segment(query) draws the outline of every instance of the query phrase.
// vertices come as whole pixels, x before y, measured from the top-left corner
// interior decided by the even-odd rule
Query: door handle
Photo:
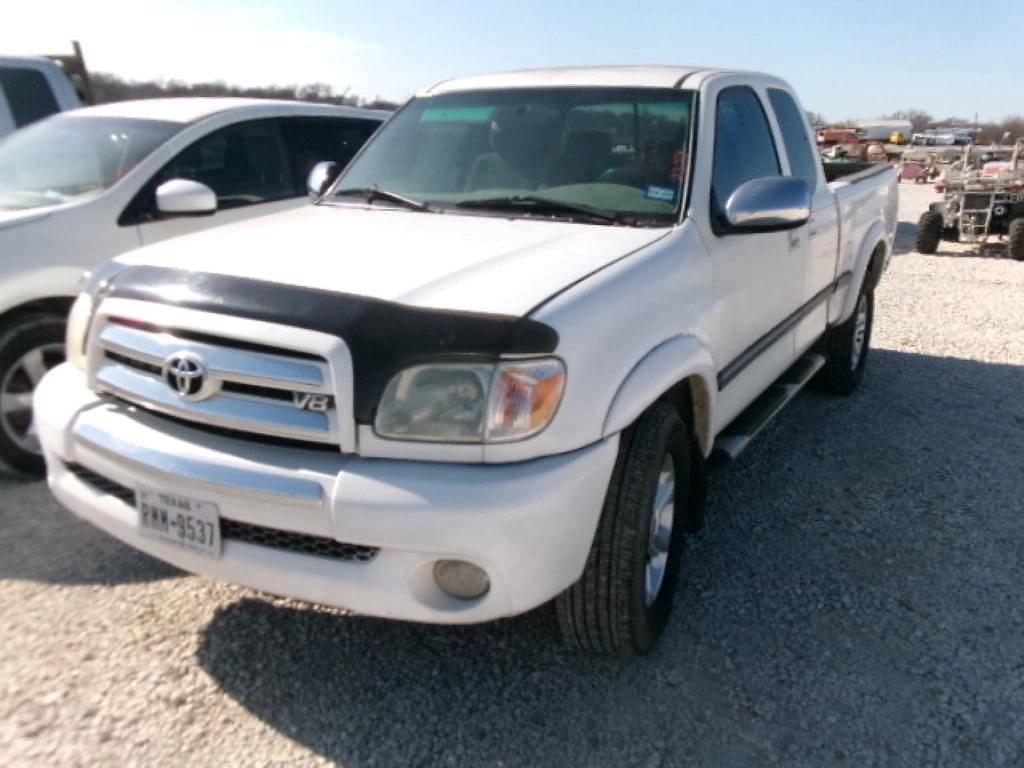
[[[788,237],[789,250],[794,250],[798,248],[800,243],[800,236],[799,232],[795,230],[790,230]]]

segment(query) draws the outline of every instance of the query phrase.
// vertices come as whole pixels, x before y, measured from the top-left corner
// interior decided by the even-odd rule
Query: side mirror
[[[810,217],[812,201],[810,188],[803,179],[779,176],[754,179],[741,184],[731,195],[725,205],[724,216],[730,230],[738,232],[778,231],[795,228],[807,222]]]
[[[215,213],[217,209],[217,200],[215,192],[204,184],[195,181],[183,179],[172,179],[161,184],[155,192],[157,210],[162,214],[173,215],[209,215]]]
[[[341,169],[338,163],[331,161],[321,161],[314,166],[307,177],[307,192],[312,200],[318,200],[337,178]]]

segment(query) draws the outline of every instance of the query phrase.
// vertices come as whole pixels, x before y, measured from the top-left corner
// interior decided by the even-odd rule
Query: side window
[[[9,105],[16,127],[21,127],[58,112],[59,108],[46,77],[37,70],[25,68],[0,68],[0,84]]]
[[[165,181],[176,178],[193,180],[205,184],[216,193],[219,211],[293,197],[299,194],[292,183],[290,169],[276,120],[258,120],[232,125],[202,138],[183,151],[159,172],[151,185],[153,189]]]
[[[372,120],[344,118],[296,117],[282,119],[282,127],[292,170],[292,183],[298,194],[305,194],[307,176],[315,164],[322,161],[333,161],[344,167],[381,123]]]
[[[818,182],[818,162],[815,154],[812,150],[805,120],[796,103],[789,93],[780,89],[768,89],[768,95],[780,127],[791,168],[791,174],[807,182],[812,191]]]
[[[725,89],[720,93],[717,103],[712,186],[713,205],[719,211],[737,188],[745,182],[757,178],[780,175],[781,171],[779,161],[766,114],[756,93],[750,87],[738,86]]]

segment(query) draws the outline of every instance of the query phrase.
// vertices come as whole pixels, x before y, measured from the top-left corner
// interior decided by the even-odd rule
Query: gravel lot
[[[879,291],[874,348],[864,389],[845,401],[804,394],[737,463],[714,475],[707,531],[693,539],[673,624],[656,655],[634,662],[565,652],[543,613],[481,627],[438,628],[353,618],[188,576],[117,543],[62,511],[41,484],[0,477],[0,765],[45,765],[499,765],[522,766],[1011,765],[1024,765],[1024,329],[1024,264],[957,245],[931,258],[911,253],[916,217],[934,194],[926,187],[904,186],[899,251]]]

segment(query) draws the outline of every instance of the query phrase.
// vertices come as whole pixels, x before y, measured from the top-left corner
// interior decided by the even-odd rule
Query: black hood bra
[[[503,354],[543,354],[555,351],[559,334],[549,325],[523,317],[422,308],[356,295],[233,276],[148,266],[131,266],[119,272],[109,283],[103,296],[141,300],[322,332],[341,338],[349,348],[353,363],[355,420],[371,424],[378,401],[391,377],[403,368],[422,362],[441,359],[494,359]],[[217,327],[191,329],[218,336]]]

